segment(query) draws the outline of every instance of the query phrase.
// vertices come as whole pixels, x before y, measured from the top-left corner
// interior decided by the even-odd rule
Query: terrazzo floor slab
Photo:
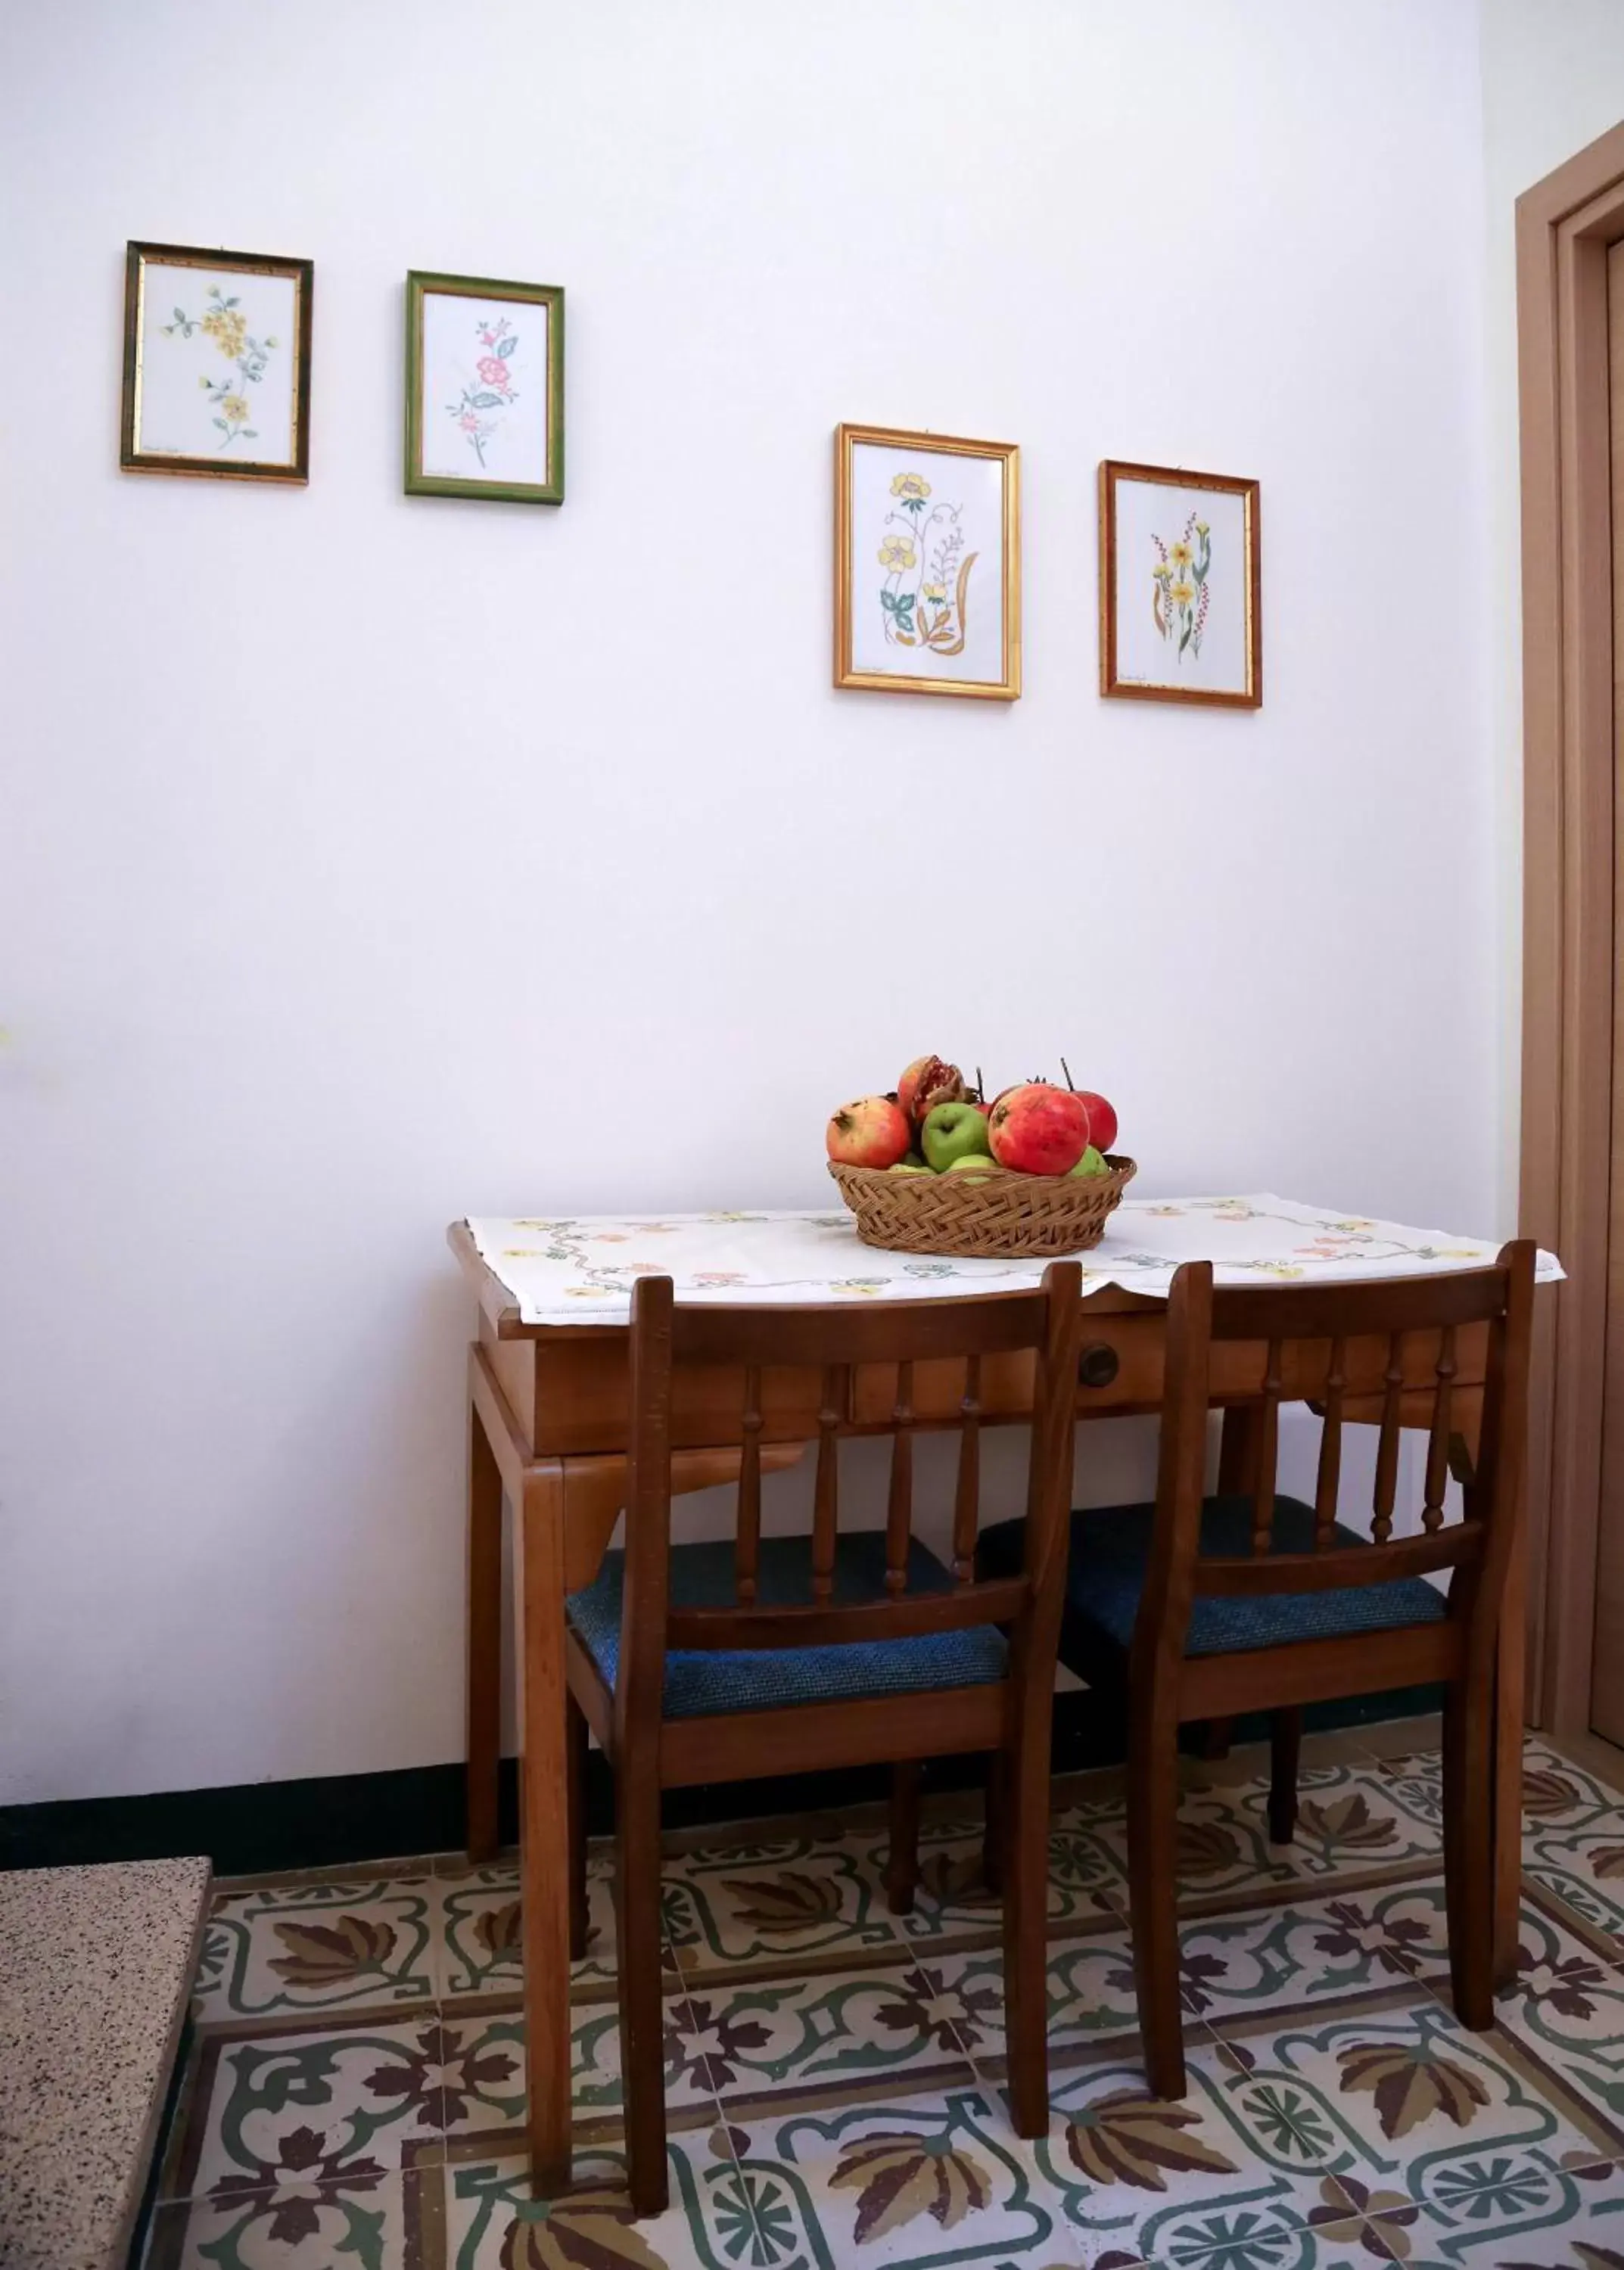
[[[204,1858],[19,1872],[0,1875],[0,2265],[6,2270],[115,2270],[124,2260],[148,2171],[209,1903],[211,1867]]]
[[[1146,2096],[1132,1998],[1121,1793],[1103,1779],[1066,1793],[1053,1819],[1049,1914],[1052,2117],[1046,2138],[1022,2142],[1007,2118],[997,1909],[980,1884],[974,1806],[927,1820],[917,1912],[894,1918],[882,1895],[883,1825],[784,1821],[671,1840],[665,1869],[666,2068],[672,2204],[658,2220],[633,2222],[626,2198],[608,1855],[592,1858],[592,1941],[575,1976],[575,2186],[557,2202],[532,2201],[523,2173],[520,1913],[514,1868],[423,1862],[222,1890],[197,1974],[195,2051],[165,2160],[147,2270],[1360,2270],[1390,2262],[1420,2270],[1624,2269],[1624,1799],[1538,1744],[1531,1745],[1519,1970],[1485,2036],[1460,2029],[1448,2002],[1435,1751],[1394,1754],[1385,1729],[1309,1749],[1299,1842],[1284,1852],[1267,1843],[1261,1778],[1191,1769],[1181,1837],[1190,2095],[1175,2105]]]

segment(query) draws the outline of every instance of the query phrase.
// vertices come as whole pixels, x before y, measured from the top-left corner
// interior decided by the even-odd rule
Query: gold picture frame
[[[130,472],[308,484],[314,270],[312,261],[131,241],[127,247],[120,466]]]
[[[842,422],[835,430],[834,686],[1013,701],[1020,694],[1020,450],[1016,445]],[[984,564],[995,538],[998,555],[990,573]]]
[[[1263,699],[1259,482],[1253,480],[1107,459],[1099,467],[1101,694],[1105,697],[1234,708],[1258,708]],[[1239,541],[1240,572],[1213,580],[1213,565]],[[1225,500],[1224,528],[1200,515],[1206,498]],[[1124,613],[1124,570],[1143,582],[1131,595],[1132,613]],[[1157,516],[1166,517],[1167,535],[1156,528]],[[1161,501],[1157,491],[1179,493]]]

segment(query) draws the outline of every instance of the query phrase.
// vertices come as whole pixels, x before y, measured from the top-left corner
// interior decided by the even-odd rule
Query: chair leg
[[[1186,2094],[1176,1903],[1176,1851],[1178,1785],[1176,1722],[1160,1723],[1136,1707],[1131,1732],[1128,1814],[1130,1892],[1137,1994],[1147,2079],[1153,2096],[1176,2101]]]
[[[587,1951],[589,1903],[587,1888],[587,1843],[584,1812],[584,1786],[588,1747],[587,1720],[573,1694],[567,1696],[567,1821],[569,1885],[569,1951],[572,1961],[582,1960]]]
[[[1297,1819],[1299,1765],[1302,1730],[1302,1712],[1300,1705],[1273,1710],[1271,1718],[1271,1784],[1268,1804],[1269,1836],[1272,1844],[1289,1845],[1294,1840]]]
[[[917,1882],[922,1764],[916,1761],[904,1761],[893,1766],[889,1820],[889,1845],[885,1880],[889,1911],[901,1916],[913,1911]]]
[[[1003,1892],[1005,1879],[1009,1806],[1007,1787],[1008,1764],[1006,1753],[1001,1750],[990,1753],[988,1759],[982,1873],[986,1888],[996,1895]]]
[[[665,2142],[664,2055],[661,1973],[660,1799],[657,1777],[627,1755],[616,1757],[616,1886],[619,1996],[629,2188],[634,2215],[640,2218],[664,2212],[669,2198]]]
[[[1047,1902],[1049,1812],[1049,1756],[1047,1742],[1028,1745],[1042,1756],[998,1754],[1007,1804],[1007,1833],[1002,1844],[1005,1881],[1003,1908],[1006,2045],[1010,2113],[1016,2133],[1026,2139],[1043,2136],[1049,2126],[1047,1958]]]
[[[1205,1722],[1200,1729],[1198,1753],[1203,1760],[1214,1762],[1223,1762],[1229,1757],[1233,1747],[1235,1719],[1230,1716],[1213,1718]]]
[[[1450,1688],[1444,1706],[1443,1790],[1445,1888],[1452,1999],[1460,2023],[1475,2032],[1487,2030],[1494,2023],[1494,1844],[1492,1688],[1487,1681],[1479,1695],[1470,1680]]]

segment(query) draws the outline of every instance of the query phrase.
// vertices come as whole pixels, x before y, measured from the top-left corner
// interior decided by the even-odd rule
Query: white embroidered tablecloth
[[[681,1301],[804,1302],[957,1294],[1030,1288],[1042,1280],[1042,1262],[938,1258],[880,1250],[860,1243],[849,1212],[720,1212],[660,1216],[476,1218],[467,1224],[482,1258],[512,1294],[524,1324],[552,1326],[627,1322],[632,1281],[641,1274],[668,1274]],[[1497,1244],[1316,1208],[1264,1193],[1243,1197],[1123,1200],[1100,1245],[1082,1258],[1085,1294],[1110,1286],[1163,1297],[1183,1261],[1210,1258],[1220,1283],[1257,1279],[1338,1280],[1406,1276],[1492,1262]],[[1556,1257],[1542,1252],[1538,1274],[1543,1282],[1563,1276]]]

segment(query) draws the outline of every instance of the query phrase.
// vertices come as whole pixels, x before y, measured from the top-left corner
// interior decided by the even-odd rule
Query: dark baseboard
[[[464,1840],[464,1777],[461,1765],[447,1764],[390,1772],[270,1783],[134,1797],[77,1800],[0,1808],[0,1870],[206,1854],[219,1876],[234,1876],[457,1851]],[[670,1792],[664,1816],[671,1828],[700,1826],[784,1813],[843,1808],[886,1796],[890,1769],[878,1767]],[[1120,1762],[1127,1747],[1123,1714],[1104,1697],[1080,1691],[1056,1698],[1054,1770],[1059,1774]],[[1441,1690],[1420,1688],[1309,1707],[1304,1717],[1314,1732],[1429,1713],[1440,1706]],[[612,1823],[612,1783],[596,1750],[588,1762],[588,1821],[591,1834],[606,1834]],[[926,1768],[926,1792],[979,1786],[985,1769],[979,1759],[943,1758]],[[517,1840],[516,1775],[513,1760],[501,1768],[501,1832],[505,1843]],[[1261,1717],[1237,1722],[1235,1740],[1261,1740],[1268,1723]]]

